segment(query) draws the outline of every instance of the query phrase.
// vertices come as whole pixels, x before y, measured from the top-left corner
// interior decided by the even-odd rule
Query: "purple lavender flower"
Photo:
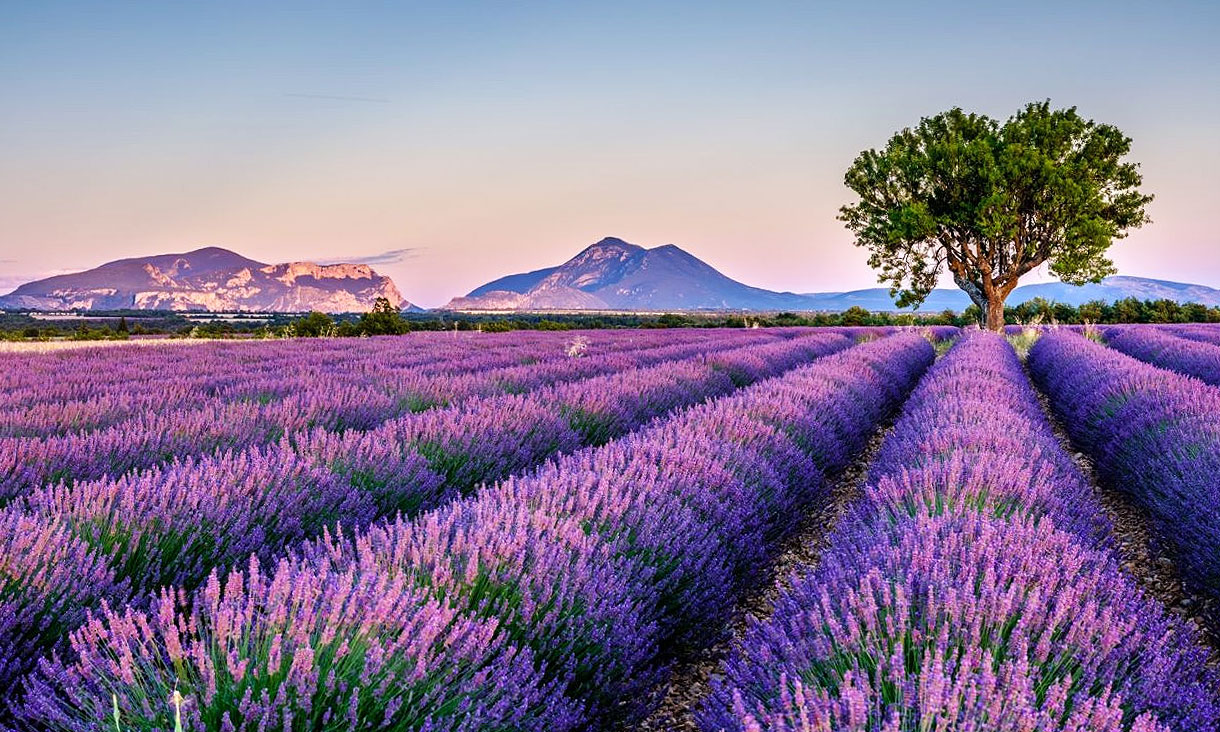
[[[151,594],[166,586],[192,589],[204,581],[214,568],[243,563],[252,553],[266,558],[286,546],[319,535],[323,528],[341,521],[358,526],[367,525],[378,513],[369,494],[352,490],[350,483],[315,461],[281,446],[196,461],[190,460],[141,475],[44,489],[19,502],[21,509],[60,521],[102,556],[119,579],[129,582],[137,595]]]
[[[168,592],[148,611],[106,611],[72,635],[73,659],[68,665],[48,660],[28,682],[28,693],[17,717],[49,730],[109,730],[116,704],[121,727],[169,731],[174,729],[173,692],[181,693],[183,725],[190,730],[416,729],[421,730],[540,729],[572,726],[580,711],[564,702],[554,685],[539,678],[531,653],[496,643],[497,622],[465,617],[443,602],[428,599],[407,576],[351,567],[336,569],[283,561],[269,574],[253,559],[247,571],[212,577],[188,608],[181,593]]]
[[[1081,476],[1057,444],[1011,349],[998,337],[976,333],[956,345],[916,389],[872,469],[868,486],[833,533],[818,566],[799,569],[768,620],[755,620],[725,666],[725,677],[700,709],[698,722],[706,730],[896,730],[938,728],[969,730],[1209,730],[1220,715],[1214,693],[1217,680],[1192,629],[1143,595],[1121,568],[1108,539],[1109,528]]]
[[[384,721],[409,729],[521,728],[564,729],[642,714],[677,648],[718,636],[717,628],[695,630],[704,619],[722,624],[735,593],[758,567],[759,547],[770,547],[802,506],[817,498],[821,472],[812,452],[815,434],[827,447],[836,439],[863,443],[871,421],[893,406],[933,356],[931,346],[917,337],[893,337],[844,352],[789,374],[798,392],[763,381],[742,398],[681,413],[626,440],[561,458],[554,466],[420,517],[326,538],[305,547],[267,578],[258,568],[214,578],[193,596],[181,589],[168,591],[146,609],[108,610],[74,635],[72,650],[43,663],[20,707],[21,718],[54,729],[101,728],[109,718],[112,689],[130,726],[165,730],[172,720],[166,699],[176,684],[187,696],[186,719],[194,728],[260,728],[371,727]],[[315,432],[293,444],[315,466],[327,466],[317,479],[348,481],[423,434],[459,434],[448,426],[429,433],[420,425],[446,423],[424,412],[386,454],[356,437],[337,440]],[[843,341],[803,336],[770,351],[777,373]],[[474,641],[409,645],[416,637],[449,638],[423,631],[439,612],[438,626]],[[649,395],[643,415],[674,406]],[[858,425],[838,405],[862,401]],[[521,449],[506,442],[485,444],[493,455]],[[800,397],[798,411],[779,406],[803,391],[824,397]],[[356,494],[383,506],[390,490]],[[560,495],[549,486],[584,486]],[[356,446],[359,459],[343,461],[344,453]]]
[[[1046,391],[1075,441],[1092,456],[1105,483],[1127,494],[1149,514],[1161,537],[1172,550],[1185,578],[1199,591],[1220,599],[1220,429],[1220,390],[1193,379],[1150,365],[1069,333],[1055,333],[1044,336],[1030,352],[1029,367],[1041,387]]]
[[[75,536],[60,518],[31,516],[9,508],[0,512],[0,691],[0,718],[7,701],[18,686],[20,677],[33,668],[38,657],[63,646],[68,632],[85,620],[86,613],[106,601],[118,601],[126,597],[129,588],[116,581],[104,558]]]
[[[1150,326],[1124,326],[1108,328],[1106,333],[1108,345],[1128,355],[1156,366],[1194,377],[1214,386],[1220,386],[1220,346],[1178,336],[1172,331]]]

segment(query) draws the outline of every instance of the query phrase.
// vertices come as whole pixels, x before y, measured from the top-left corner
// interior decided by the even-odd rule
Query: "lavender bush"
[[[418,411],[512,391],[528,391],[631,368],[640,368],[755,344],[838,340],[846,346],[846,336],[827,333],[786,337],[781,333],[762,338],[748,333],[726,334],[701,341],[663,346],[656,336],[604,356],[566,357],[557,336],[540,346],[510,348],[512,359],[529,361],[538,378],[524,378],[519,365],[496,369],[507,357],[483,350],[453,371],[436,372],[445,362],[441,348],[398,364],[388,346],[403,339],[373,339],[383,347],[365,354],[322,353],[331,360],[318,361],[319,354],[292,349],[257,362],[250,353],[221,351],[229,358],[205,358],[183,378],[147,390],[152,394],[131,398],[132,383],[150,383],[149,374],[131,375],[138,363],[121,364],[113,370],[130,378],[97,395],[90,381],[95,371],[70,372],[69,379],[22,362],[19,373],[27,369],[41,376],[27,381],[14,377],[14,390],[0,395],[21,407],[12,413],[28,416],[0,436],[0,502],[45,485],[117,476],[180,459],[263,445],[320,428],[329,431],[367,430]],[[80,413],[95,408],[94,398],[120,402],[122,418],[87,417]],[[93,420],[95,429],[72,429],[72,425]],[[160,356],[155,349],[141,349],[137,355]],[[298,365],[291,357],[302,358],[309,366]]]
[[[705,619],[723,619],[743,578],[750,576],[739,556],[756,552],[755,535],[771,542],[794,509],[817,497],[821,465],[796,440],[863,440],[879,416],[894,406],[932,358],[932,346],[917,336],[897,336],[849,350],[750,389],[738,399],[720,400],[670,418],[624,440],[572,454],[530,475],[491,487],[463,501],[420,517],[325,537],[283,561],[269,580],[257,568],[215,577],[192,599],[182,591],[167,591],[152,609],[106,613],[72,636],[72,651],[47,660],[30,681],[19,719],[52,729],[104,729],[113,692],[129,727],[164,730],[169,718],[162,699],[177,686],[187,698],[188,729],[373,729],[384,723],[396,729],[576,729],[638,718],[655,698],[653,693],[679,645],[718,634],[696,626]],[[467,627],[480,628],[480,643],[419,646],[420,627]],[[806,399],[803,413],[768,407],[765,402],[791,400],[791,385],[826,396]],[[369,615],[381,596],[403,598],[394,611]],[[329,589],[334,581],[342,588],[375,586],[367,595]],[[299,662],[288,662],[283,647],[291,639]],[[404,665],[426,680],[403,682]],[[280,596],[297,597],[312,604],[285,606]],[[708,471],[681,474],[669,466]],[[401,642],[389,654],[386,637]],[[849,408],[861,409],[853,427]],[[411,688],[412,697],[387,692]],[[758,519],[761,532],[743,522]],[[599,469],[621,465],[620,474]]]
[[[1220,599],[1220,391],[1195,379],[1164,370],[1067,333],[1046,335],[1030,353],[1030,369],[1040,386],[1047,392],[1073,438],[1092,456],[1104,481],[1127,494],[1150,515],[1161,545],[1171,549],[1185,578],[1201,593]]]
[[[799,569],[768,620],[754,620],[698,715],[704,730],[1141,730],[1212,730],[1220,712],[1214,697],[1217,680],[1193,631],[1139,591],[1110,548],[1108,526],[1080,474],[1059,447],[1011,348],[998,336],[974,334],[956,345],[919,385],[873,467],[865,491],[836,529],[818,566]]]
[[[84,621],[88,610],[97,608],[105,601],[120,601],[130,593],[124,584],[116,581],[104,558],[79,539],[60,520],[31,516],[9,509],[0,512],[0,688],[11,689],[17,686],[22,675],[32,669],[38,656],[64,646],[68,632]],[[5,705],[0,701],[0,717]]]
[[[1199,379],[1214,386],[1220,385],[1220,346],[1176,336],[1173,331],[1147,326],[1116,326],[1106,330],[1106,343],[1113,348],[1128,355],[1156,366]]]
[[[352,567],[340,572],[283,561],[267,574],[254,559],[248,569],[209,582],[186,610],[182,596],[167,591],[151,611],[106,611],[73,635],[74,662],[31,679],[31,692],[18,714],[35,719],[40,730],[113,730],[116,710],[118,728],[174,732],[174,693],[185,694],[181,712],[185,730],[301,730],[410,729],[430,730],[541,729],[570,726],[577,713],[537,672],[531,654],[496,641],[496,621],[466,617],[443,602],[428,599],[406,577]]]

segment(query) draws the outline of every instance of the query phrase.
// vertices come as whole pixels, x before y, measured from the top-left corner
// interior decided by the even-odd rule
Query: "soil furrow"
[[[733,616],[729,637],[680,664],[673,673],[662,701],[652,715],[631,729],[643,732],[697,732],[694,717],[696,707],[710,690],[710,683],[719,676],[719,668],[731,649],[743,638],[749,616],[765,619],[772,613],[775,600],[789,587],[794,571],[800,567],[816,567],[822,553],[828,546],[829,536],[841,517],[862,489],[873,460],[901,411],[899,406],[873,434],[865,450],[858,454],[849,466],[828,481],[828,492],[825,500],[813,508],[794,532],[783,541],[770,569],[770,581],[761,583],[738,602]]]
[[[1099,478],[1093,460],[1073,444],[1064,425],[1052,409],[1048,396],[1030,379],[1038,400],[1064,450],[1073,459],[1093,490],[1103,511],[1113,527],[1114,544],[1124,568],[1136,581],[1143,591],[1160,602],[1170,611],[1196,626],[1210,651],[1211,665],[1220,665],[1220,634],[1204,618],[1211,616],[1206,599],[1190,590],[1179,572],[1167,542],[1158,539],[1157,533],[1145,511],[1121,490],[1103,483]]]

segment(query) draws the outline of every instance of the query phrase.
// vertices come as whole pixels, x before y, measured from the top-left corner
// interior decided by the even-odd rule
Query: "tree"
[[[1143,303],[1135,297],[1128,297],[1116,301],[1113,306],[1113,310],[1115,315],[1115,321],[1121,323],[1137,323],[1146,322],[1143,309]]]
[[[333,335],[335,331],[334,322],[327,314],[317,311],[312,311],[305,316],[292,323],[292,334],[298,337],[320,337]]]
[[[385,297],[377,297],[371,311],[361,316],[359,327],[362,333],[368,335],[398,335],[407,333],[410,329],[409,324],[401,315],[399,309],[395,306]]]
[[[1191,302],[1182,306],[1183,318],[1185,322],[1206,322],[1208,318],[1208,310],[1207,306],[1200,303]]]
[[[1107,303],[1100,300],[1092,300],[1079,306],[1078,310],[1079,318],[1083,321],[1093,323],[1101,322],[1105,316],[1107,308]]]
[[[872,320],[872,315],[869,311],[858,305],[853,305],[841,313],[840,321],[843,326],[863,326],[870,325]]]
[[[1144,209],[1153,198],[1138,191],[1143,180],[1135,163],[1124,161],[1132,142],[1117,127],[1083,119],[1074,108],[1052,110],[1048,101],[1030,104],[1004,123],[954,108],[894,134],[884,149],[861,152],[845,175],[845,184],[861,198],[857,203],[842,207],[839,217],[856,236],[855,244],[870,251],[869,263],[902,306],[922,304],[945,268],[981,311],[988,329],[1002,329],[1004,301],[1023,275],[1044,263],[1064,282],[1081,285],[1117,272],[1105,253],[1115,240],[1125,237],[1128,230],[1149,222]]]

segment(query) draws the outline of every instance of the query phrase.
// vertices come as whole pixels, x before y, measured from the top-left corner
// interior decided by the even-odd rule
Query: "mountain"
[[[610,236],[588,247],[562,265],[499,278],[449,302],[444,309],[457,310],[718,310],[734,309],[765,310],[808,309],[805,296],[771,291],[748,286],[730,278],[675,245],[668,245],[647,249]]]
[[[1220,290],[1202,285],[1120,275],[1104,278],[1101,282],[1077,286],[1057,282],[1027,285],[1016,288],[1012,294],[1020,299],[1010,300],[1015,304],[1037,297],[1073,305],[1078,305],[1093,300],[1113,301],[1130,297],[1145,300],[1166,299],[1181,303],[1198,303],[1210,306],[1220,305]]]
[[[1110,302],[1131,297],[1141,300],[1166,299],[1181,303],[1195,302],[1210,306],[1220,305],[1220,290],[1206,286],[1130,276],[1110,276],[1100,282],[1078,286],[1057,282],[1030,284],[1017,287],[1007,299],[1007,305],[1017,305],[1039,297],[1046,300],[1076,306],[1095,300]],[[855,305],[871,310],[896,310],[887,288],[870,288],[848,292],[809,293],[802,296],[809,299],[812,310],[840,311]],[[934,312],[946,309],[961,310],[972,304],[964,291],[953,289],[935,289],[919,310],[926,312]]]
[[[117,260],[86,271],[56,276],[28,283],[0,298],[0,309],[81,310],[145,309],[195,311],[300,312],[314,310],[333,313],[367,311],[379,296],[400,307],[419,310],[404,299],[391,280],[363,264],[262,263],[221,248],[209,247],[190,252]],[[594,310],[680,311],[685,310],[841,311],[853,306],[880,311],[897,309],[885,288],[802,294],[764,290],[735,281],[677,246],[641,247],[611,236],[593,244],[562,265],[501,277],[450,301],[443,309],[465,311],[571,311]],[[1112,301],[1128,297],[1220,305],[1220,290],[1205,286],[1127,276],[1112,276],[1092,285],[1074,286],[1056,282],[1025,285],[1014,290],[1007,302],[1014,305],[1038,297],[1075,306],[1091,300]],[[937,288],[926,300],[920,311],[961,310],[971,304],[963,291]]]
[[[887,288],[868,288],[855,291],[807,293],[801,296],[807,299],[807,310],[838,312],[856,306],[873,311],[899,311]],[[954,289],[935,289],[920,307],[919,312],[937,312],[947,309],[959,311],[970,305],[971,301],[963,291]],[[1008,301],[1015,305],[1013,298],[1016,294],[1015,290]]]
[[[398,307],[411,307],[390,279],[361,264],[320,265],[308,262],[265,264],[214,246],[190,252],[117,260],[83,272],[60,275],[24,284],[11,293],[0,298],[0,309],[70,310],[133,309],[189,311],[334,312],[368,311],[377,297],[385,297]]]
[[[561,265],[498,278],[450,301],[443,309],[465,311],[633,310],[680,310],[841,311],[853,306],[878,311],[898,310],[885,287],[851,291],[796,294],[755,288],[733,280],[677,246],[668,245],[647,249],[611,236],[592,245]],[[1091,300],[1113,301],[1129,297],[1220,305],[1220,290],[1204,286],[1127,276],[1112,276],[1094,284],[1075,286],[1057,282],[1026,285],[1016,288],[1007,301],[1015,305],[1037,297],[1077,306]],[[935,289],[919,311],[962,310],[971,303],[964,292],[954,289]]]

